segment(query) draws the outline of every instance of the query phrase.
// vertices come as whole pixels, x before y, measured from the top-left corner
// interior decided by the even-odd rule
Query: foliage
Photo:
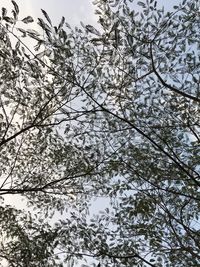
[[[0,119],[1,179],[0,194],[2,198],[0,221],[2,236],[0,244],[0,259],[7,262],[8,266],[81,266],[146,266],[158,267],[181,266],[198,266],[200,262],[200,230],[199,226],[200,196],[200,120],[199,57],[198,52],[200,35],[199,0],[185,0],[171,12],[165,12],[163,8],[159,8],[154,0],[138,2],[138,12],[134,11],[132,1],[118,0],[95,0],[98,26],[86,25],[72,29],[63,17],[58,26],[54,26],[48,14],[42,9],[43,17],[37,20],[42,32],[27,28],[35,20],[30,16],[21,19],[18,5],[13,1],[12,15],[7,14],[7,10],[3,7],[0,25],[0,83],[1,97]],[[30,211],[14,208],[3,203],[3,196],[16,194],[27,200]],[[107,206],[104,211],[92,211],[90,204],[98,198],[106,200]],[[34,53],[27,43],[31,41],[34,46]]]

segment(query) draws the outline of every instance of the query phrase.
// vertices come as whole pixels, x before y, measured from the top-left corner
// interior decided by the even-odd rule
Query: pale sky
[[[15,0],[18,5],[19,5],[21,17],[26,17],[24,16],[30,15],[34,18],[42,17],[41,8],[45,10],[55,25],[59,23],[62,16],[64,16],[69,24],[74,26],[75,25],[79,26],[81,20],[85,24],[90,24],[95,25],[97,17],[94,14],[94,9],[93,3],[92,5],[93,0]],[[181,0],[157,0],[159,6],[164,5],[166,9],[170,9],[176,4],[181,2]],[[7,0],[0,0],[0,8],[4,6],[11,10],[12,6],[11,1]],[[136,4],[139,1],[135,1]]]
[[[40,17],[42,16],[41,9],[44,9],[48,14],[51,19],[55,25],[59,23],[62,16],[64,16],[69,24],[74,26],[75,25],[80,25],[79,21],[83,21],[84,24],[94,24],[96,20],[94,13],[94,8],[92,4],[92,0],[14,0],[19,6],[21,17],[26,17],[24,16],[30,15],[34,18]],[[0,0],[0,7],[7,7],[10,11],[12,7],[11,1],[7,0]]]

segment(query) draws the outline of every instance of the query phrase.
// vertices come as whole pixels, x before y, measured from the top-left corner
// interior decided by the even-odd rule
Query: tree
[[[33,22],[33,17],[20,18],[18,5],[13,1],[12,16],[8,15],[6,9],[2,7],[0,64],[1,70],[1,143],[1,182],[0,193],[2,197],[0,221],[2,232],[0,259],[7,262],[8,266],[71,266],[80,264],[100,266],[198,266],[200,262],[199,222],[200,200],[200,144],[199,129],[200,125],[199,106],[200,101],[199,80],[199,0],[184,1],[171,12],[165,12],[163,8],[159,8],[154,0],[138,2],[139,12],[135,12],[132,7],[132,1],[106,0],[95,0],[99,26],[85,25],[72,29],[63,18],[58,26],[54,26],[46,11],[42,10],[44,18],[37,19],[43,33],[20,27],[21,23],[28,24]],[[16,194],[24,197],[31,208],[35,208],[36,212],[18,210],[3,203],[3,195]],[[98,197],[106,198],[109,204],[105,211],[98,214],[90,214],[91,200]],[[26,43],[27,37],[34,41],[34,53]],[[56,211],[64,213],[63,217],[54,223]]]

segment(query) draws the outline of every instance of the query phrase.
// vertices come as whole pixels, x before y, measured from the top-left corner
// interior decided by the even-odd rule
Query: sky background
[[[96,24],[97,17],[94,13],[95,8],[93,4],[92,5],[93,0],[15,0],[18,5],[19,5],[20,11],[21,16],[24,17],[30,14],[34,18],[43,16],[40,9],[44,9],[48,14],[51,19],[55,25],[59,23],[62,16],[64,16],[69,24],[75,26],[75,25],[79,26],[81,20],[85,24]],[[182,2],[179,0],[157,0],[159,6],[164,5],[167,10],[169,10],[176,4]],[[7,7],[10,11],[13,7],[10,0],[0,0],[0,7]],[[133,6],[137,7],[136,6],[137,0],[133,1]],[[147,2],[143,0],[139,1]]]
[[[82,22],[92,24],[96,21],[94,13],[94,7],[92,4],[92,0],[15,0],[19,6],[21,17],[25,16],[30,15],[34,18],[43,16],[40,9],[44,9],[47,12],[53,23],[58,24],[62,16],[64,16],[69,24],[74,25],[80,25],[80,21],[84,21]],[[7,7],[10,11],[13,6],[9,0],[0,0],[0,7]]]

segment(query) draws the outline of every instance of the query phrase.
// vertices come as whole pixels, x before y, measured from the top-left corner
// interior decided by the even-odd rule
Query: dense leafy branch
[[[158,72],[155,66],[153,54],[153,43],[150,43],[150,52],[152,64],[152,68],[157,77],[161,83],[162,85],[171,90],[171,91],[176,93],[184,97],[192,100],[196,102],[200,103],[200,99],[199,98],[188,94],[166,83],[162,78]]]
[[[197,50],[199,37],[198,0],[185,0],[171,12],[165,12],[163,8],[159,8],[154,0],[138,1],[139,13],[133,10],[132,1],[114,0],[108,1],[96,0],[95,5],[98,18],[98,29],[91,25],[73,28],[62,18],[59,26],[54,26],[46,11],[42,10],[43,17],[37,20],[43,34],[32,29],[26,29],[26,25],[34,21],[31,15],[21,19],[17,2],[13,1],[12,16],[2,7],[0,31],[0,133],[1,137],[0,178],[1,183],[0,226],[2,230],[2,237],[0,241],[0,257],[9,266],[50,266],[98,266],[143,267],[198,266],[200,262],[199,253],[199,202],[200,198],[199,135],[200,118],[199,113],[199,68]],[[31,212],[6,205],[6,195],[24,197]],[[26,36],[34,43],[34,52],[26,42]],[[99,202],[103,205],[100,212],[96,206]]]

